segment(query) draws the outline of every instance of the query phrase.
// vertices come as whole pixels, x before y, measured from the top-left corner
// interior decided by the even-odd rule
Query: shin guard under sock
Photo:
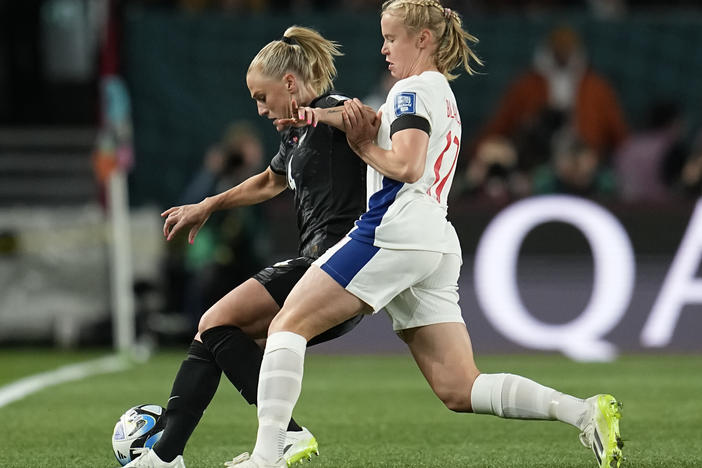
[[[183,361],[174,381],[164,416],[166,426],[160,439],[154,446],[154,451],[163,461],[170,462],[177,456],[182,454],[189,438],[202,417],[204,411],[211,401],[217,389],[220,380],[221,372],[212,355],[201,342],[194,340],[189,349],[187,358]]]
[[[234,326],[217,326],[202,332],[201,337],[204,344],[212,354],[218,365],[248,403],[257,405],[257,396],[260,366],[263,358],[263,352],[252,338],[247,335],[240,329]],[[288,425],[287,431],[302,431],[301,427],[291,418]]]
[[[474,413],[480,413],[493,414],[504,418],[558,420],[580,428],[582,417],[588,407],[584,400],[565,394],[521,376],[510,374],[480,374],[475,381],[471,393],[471,403]]]
[[[258,427],[257,440],[253,453],[270,462],[275,462],[282,456],[286,437],[286,428],[301,390],[306,344],[305,338],[295,333],[285,331],[271,334],[268,338],[260,374],[258,394]]]

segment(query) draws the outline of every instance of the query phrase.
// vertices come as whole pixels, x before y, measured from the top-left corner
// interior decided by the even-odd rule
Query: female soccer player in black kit
[[[359,215],[365,211],[365,165],[349,147],[344,133],[325,124],[297,127],[292,113],[297,105],[324,108],[335,107],[348,98],[329,92],[335,75],[334,56],[341,55],[337,45],[309,28],[289,27],[281,39],[267,44],[253,59],[247,73],[247,85],[260,115],[271,119],[281,132],[280,148],[267,169],[224,192],[192,205],[177,206],[164,211],[164,234],[169,241],[179,232],[189,229],[189,242],[193,243],[198,231],[214,211],[259,203],[274,197],[289,187],[295,192],[294,200],[300,234],[299,257],[278,263],[259,272],[224,296],[201,317],[197,333],[175,379],[165,413],[166,428],[160,440],[126,466],[133,467],[185,467],[182,455],[186,443],[216,391],[222,370],[250,404],[256,404],[259,371],[262,358],[262,350],[256,340],[264,344],[270,322],[282,306],[289,292],[313,261],[348,232]],[[286,461],[291,464],[318,452],[317,442],[311,433],[291,419],[286,434]],[[359,315],[316,337],[310,345],[335,338],[351,330],[362,319]]]

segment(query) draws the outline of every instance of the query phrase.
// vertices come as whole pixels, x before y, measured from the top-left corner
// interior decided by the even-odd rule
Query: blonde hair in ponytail
[[[388,0],[382,5],[381,14],[387,13],[400,17],[409,30],[417,32],[424,28],[430,29],[437,39],[437,48],[434,54],[434,59],[438,70],[450,81],[458,77],[450,72],[462,65],[469,75],[476,74],[471,62],[483,65],[483,63],[470,47],[468,43],[477,43],[478,39],[463,29],[461,17],[456,12],[444,7],[436,0]]]
[[[309,28],[297,26],[290,26],[283,35],[284,39],[272,41],[262,48],[254,58],[249,66],[247,73],[255,69],[260,70],[266,77],[281,78],[287,73],[292,72],[315,91],[316,95],[322,95],[331,88],[337,73],[333,57],[342,55],[339,44],[325,38],[318,32]]]

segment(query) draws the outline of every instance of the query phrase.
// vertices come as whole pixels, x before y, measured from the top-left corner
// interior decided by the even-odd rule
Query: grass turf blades
[[[557,422],[504,420],[492,416],[455,414],[446,409],[433,394],[409,356],[326,356],[310,353],[306,365],[302,397],[295,411],[296,420],[310,428],[318,439],[322,455],[303,465],[313,468],[399,467],[479,467],[522,468],[539,467],[586,468],[595,466],[592,452],[579,444],[577,429]],[[702,355],[624,356],[612,364],[578,364],[556,355],[480,356],[477,363],[484,372],[514,372],[583,398],[602,391],[612,394],[627,407],[621,426],[627,460],[623,467],[651,468],[664,466],[693,467],[702,465],[702,448],[697,442],[698,416],[702,411],[699,390],[702,386]],[[119,373],[103,375],[52,387],[0,409],[0,467],[9,468],[70,466],[75,467],[118,467],[110,446],[111,431],[119,415],[130,406],[143,403],[164,404],[185,350],[161,352],[148,362]],[[252,450],[257,427],[255,409],[247,404],[223,376],[217,395],[192,437],[184,455],[187,467],[218,466],[238,453]],[[0,381],[5,384],[24,375],[15,363],[40,362],[47,359],[58,366],[96,357],[96,352],[62,354],[55,350],[1,350],[0,355]],[[3,373],[11,368],[12,379]],[[47,371],[44,366],[29,367]]]

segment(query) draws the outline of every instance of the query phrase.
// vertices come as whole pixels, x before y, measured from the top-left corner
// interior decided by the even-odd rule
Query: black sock
[[[205,409],[211,401],[217,389],[220,380],[221,372],[209,350],[199,341],[194,340],[189,349],[187,357],[182,363],[174,381],[164,417],[166,424],[162,437],[153,447],[157,455],[165,462],[170,462],[177,456],[182,454],[188,440],[201,418]]]
[[[254,340],[237,327],[231,326],[218,326],[207,330],[201,334],[202,341],[214,357],[217,364],[249,404],[255,405],[257,401],[258,380],[263,353]],[[300,431],[301,427],[291,418],[288,427],[288,431]]]

